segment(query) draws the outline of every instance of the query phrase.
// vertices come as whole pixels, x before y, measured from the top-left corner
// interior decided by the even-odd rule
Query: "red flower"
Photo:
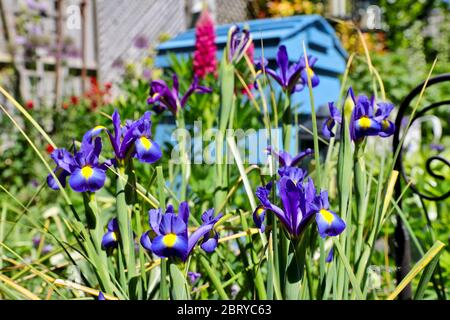
[[[77,96],[73,95],[70,97],[71,104],[73,105],[77,105],[79,102],[79,100]]]
[[[34,108],[34,102],[32,100],[28,100],[25,105],[27,109],[31,109],[30,110]]]
[[[93,100],[92,100],[90,105],[91,109],[95,109],[99,106],[98,105],[97,101]]]
[[[102,85],[99,85],[95,77],[91,77],[90,80],[91,86],[87,92],[85,92],[84,97],[89,101],[87,101],[91,109],[95,109],[109,103],[108,97],[110,96],[110,90],[112,85],[109,81]]]
[[[47,153],[50,154],[55,150],[53,146],[49,144],[47,144],[46,149]]]

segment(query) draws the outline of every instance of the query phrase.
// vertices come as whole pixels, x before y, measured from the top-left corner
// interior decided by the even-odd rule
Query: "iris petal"
[[[55,174],[62,186],[64,188],[66,184],[66,178],[71,174],[65,170],[61,169],[55,169],[54,172]],[[49,174],[47,177],[47,183],[50,188],[54,190],[59,190],[59,186],[56,181],[53,175]],[[59,172],[57,171],[62,170]]]
[[[203,243],[202,242],[201,247],[205,252],[209,253],[211,253],[214,251],[218,244],[218,235],[215,231],[213,237],[207,237]]]
[[[175,242],[171,243],[171,246],[167,246],[164,240],[166,235],[160,235],[155,238],[152,242],[151,247],[151,251],[160,257],[163,258],[171,256],[176,256],[184,260],[186,259],[187,255],[187,250],[188,246],[186,237],[178,235],[174,235],[176,236]]]
[[[190,213],[189,207],[187,202],[185,201],[184,201],[180,203],[179,207],[178,216],[183,220],[186,225],[188,224],[188,221]]]
[[[211,231],[214,226],[214,223],[208,223],[202,225],[198,228],[189,236],[188,243],[188,249],[187,254],[190,254],[195,246],[202,237],[206,234]]]
[[[105,182],[106,176],[105,172],[99,168],[91,168],[92,172],[89,172],[89,177],[83,170],[83,168],[77,168],[72,174],[69,179],[69,183],[72,189],[77,192],[94,192],[102,188]]]
[[[152,249],[152,243],[149,235],[150,231],[146,231],[148,232],[143,233],[140,239],[140,242],[141,244],[146,250],[151,251]]]
[[[102,241],[101,244],[102,248],[107,249],[112,248],[116,248],[118,245],[118,238],[115,232],[108,232],[102,237]]]
[[[345,222],[335,213],[333,211],[325,209],[321,209],[320,211],[316,213],[316,221],[318,228],[319,233],[322,238],[324,238],[327,236],[336,236],[340,234],[344,230],[346,226]]]
[[[278,48],[277,57],[277,64],[280,69],[280,75],[282,80],[283,86],[287,86],[287,74],[289,61],[286,46],[282,45]]]
[[[296,184],[302,181],[296,182],[285,176],[281,178],[279,185],[279,190],[280,196],[288,222],[288,224],[284,224],[288,230],[290,234],[296,234],[296,229],[297,224],[302,218],[302,214],[300,210],[300,192]]]
[[[259,206],[254,210],[253,215],[253,220],[257,228],[259,228],[263,233],[265,230],[265,226],[264,222],[266,214],[266,211],[263,206]]]
[[[139,138],[135,140],[136,152],[136,158],[140,161],[146,163],[153,163],[159,160],[162,156],[162,152],[158,144],[144,136]]]
[[[107,227],[108,231],[114,232],[115,231],[119,231],[119,227],[117,218],[112,218],[114,219],[111,219],[108,223]]]
[[[258,187],[256,193],[256,195],[265,209],[271,210],[287,227],[289,223],[283,210],[277,206],[272,204],[268,198],[269,194],[269,190],[266,188],[262,187]]]
[[[323,136],[328,139],[335,136],[335,135],[332,131],[335,125],[335,121],[334,119],[330,117],[323,122],[322,131]]]
[[[332,247],[329,252],[326,258],[325,262],[328,263],[332,262],[334,255],[334,248]]]
[[[372,118],[371,118],[364,116],[354,122],[355,134],[357,139],[364,136],[369,136],[378,135],[381,130],[381,124]]]
[[[162,210],[160,209],[150,209],[149,212],[149,224],[152,229],[156,234],[160,235],[159,229],[159,225],[161,221],[162,217]]]
[[[394,132],[395,131],[395,127],[394,123],[389,120],[383,120],[381,123],[382,130],[379,132],[379,136],[383,137],[387,137],[391,136]]]

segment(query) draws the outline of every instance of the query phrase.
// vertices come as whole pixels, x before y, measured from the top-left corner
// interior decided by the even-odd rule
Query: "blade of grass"
[[[99,295],[100,291],[95,289],[84,286],[67,280],[59,279],[55,279],[53,284],[60,286],[65,287],[76,290],[79,290],[92,295],[97,296]],[[119,300],[117,297],[104,293],[104,297],[108,300]]]
[[[426,267],[423,272],[419,282],[418,287],[414,296],[414,300],[422,300],[426,289],[428,284],[430,280],[433,275],[434,271],[438,264],[441,252],[439,252]]]
[[[207,273],[213,285],[217,291],[219,295],[219,297],[223,300],[227,300],[229,299],[226,293],[223,288],[220,280],[217,276],[217,271],[213,270],[210,264],[206,258],[202,255],[201,257],[200,255],[200,262]]]
[[[50,145],[55,149],[57,148],[55,143],[53,141],[48,135],[45,131],[34,119],[26,110],[25,108],[18,103],[16,99],[14,99],[1,85],[0,88],[0,93],[1,93],[12,103],[14,107],[20,111],[25,117],[26,119],[32,123],[32,124],[39,132]]]
[[[169,292],[167,278],[167,259],[162,259],[160,265],[161,272],[160,289],[160,298],[163,300],[167,300],[169,297]],[[166,204],[165,194],[164,189],[165,184],[162,166],[157,166],[156,170],[157,172],[157,179],[159,199],[160,206],[162,211],[165,212]]]
[[[395,289],[387,298],[387,300],[394,300],[400,293],[417,275],[421,271],[430,263],[432,262],[434,258],[438,255],[445,245],[440,241],[436,241],[434,245],[428,251],[414,266],[406,276]]]
[[[317,120],[316,113],[315,109],[314,96],[312,88],[311,76],[309,72],[306,72],[307,76],[307,80],[309,92],[310,103],[311,109],[311,113],[313,132],[314,154],[315,161],[316,175],[319,187],[320,189],[322,186],[322,182],[320,158],[319,147],[319,136],[317,126]],[[308,58],[306,50],[305,42],[302,42],[303,48],[304,57],[306,65],[306,70],[309,70],[309,65]]]
[[[30,300],[41,300],[40,298],[31,292],[27,289],[19,285],[15,282],[11,280],[11,279],[4,275],[0,274],[0,281],[2,281],[9,286],[15,290],[23,295]]]
[[[254,210],[256,209],[256,202],[253,195],[253,192],[244,167],[242,161],[241,157],[233,137],[227,137],[227,141],[234,158],[240,174],[241,175],[244,187],[245,190],[250,203],[251,209]]]
[[[363,295],[361,291],[361,289],[353,271],[349,263],[348,259],[345,255],[344,251],[338,239],[333,238],[333,242],[338,252],[340,258],[345,267],[346,270],[350,281],[356,294],[357,299],[361,300],[363,299]]]
[[[52,169],[48,164],[39,150],[29,137],[20,126],[14,118],[13,118],[2,104],[0,104],[0,107],[2,110],[16,127],[24,137],[38,156],[48,171],[53,177],[63,195],[66,202],[71,208],[74,213],[76,214],[75,209],[74,209],[71,201],[68,195],[61,184],[59,180],[55,174]],[[1,87],[0,85],[0,89],[2,89]]]

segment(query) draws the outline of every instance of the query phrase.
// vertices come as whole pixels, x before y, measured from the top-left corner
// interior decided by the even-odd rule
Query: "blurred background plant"
[[[299,14],[322,14],[330,19],[347,52],[356,54],[348,73],[347,86],[352,86],[356,92],[371,95],[373,78],[368,69],[363,44],[353,24],[361,28],[374,67],[380,72],[388,99],[398,106],[411,89],[424,80],[434,59],[438,58],[434,74],[450,72],[450,18],[448,1],[432,0],[411,2],[406,0],[382,0],[375,4],[379,9],[381,23],[369,29],[363,13],[367,13],[368,6],[340,15],[329,14],[331,2],[294,0],[262,1],[249,1],[248,17],[286,17]],[[157,41],[151,42],[148,36],[141,34],[127,38],[127,46],[138,52],[137,56],[124,54],[110,61],[112,67],[121,77],[103,82],[100,71],[80,67],[67,70],[62,79],[68,89],[59,97],[59,101],[40,92],[37,88],[42,79],[32,76],[29,92],[19,101],[52,138],[58,147],[72,148],[72,139],[80,139],[86,131],[96,125],[110,125],[109,117],[117,107],[123,119],[136,119],[148,109],[149,81],[161,79],[172,87],[172,74],[177,73],[181,92],[185,92],[194,78],[194,56],[183,59],[170,58],[170,68],[163,70],[155,67],[156,47],[172,36],[167,32],[159,32]],[[55,199],[55,193],[41,191],[45,183],[42,173],[45,169],[26,140],[2,113],[0,117],[1,134],[0,149],[0,184],[3,188],[0,197],[0,241],[9,244],[17,254],[36,268],[54,278],[62,278],[81,283],[94,283],[92,273],[87,266],[80,269],[69,268],[73,264],[58,244],[61,239],[74,247],[74,237],[69,236],[71,212]],[[11,49],[17,59],[25,59],[32,69],[38,69],[39,61],[48,56],[56,57],[57,49],[53,34],[46,34],[44,21],[55,14],[45,1],[24,1],[16,13]],[[237,241],[227,241],[222,249],[209,256],[211,263],[225,279],[223,286],[231,298],[250,299],[255,297],[255,269],[260,257],[251,254],[262,249],[262,243],[250,241],[258,236],[247,234]],[[449,133],[450,113],[444,107],[435,112],[443,131],[438,138],[435,133],[436,121],[425,121],[420,131],[412,135],[421,137],[404,163],[406,171],[411,173],[419,187],[430,192],[442,193],[449,189],[450,172],[446,166],[436,166],[435,170],[447,179],[438,185],[419,168],[425,168],[425,161],[431,155],[439,154],[448,160],[450,149]],[[428,221],[424,218],[419,199],[409,192],[405,195],[404,211],[417,238],[427,249],[436,239],[448,243],[450,204],[448,200],[437,203],[425,202],[433,228],[434,237],[429,231]],[[201,78],[201,84],[212,89],[214,93],[207,95],[193,95],[186,106],[185,122],[190,125],[201,118],[204,131],[217,126],[220,103],[220,84],[213,70]],[[233,125],[238,128],[260,128],[264,118],[255,109],[244,87],[243,82],[254,92],[252,74],[244,58],[236,68],[243,81],[236,81],[236,109]],[[237,167],[229,171],[231,189],[228,209],[251,225],[243,226],[238,218],[220,227],[221,235],[227,237],[253,226],[245,192],[241,186],[242,180]],[[192,164],[189,189],[191,202],[197,209],[195,216],[214,203],[212,183],[217,178],[213,166]],[[14,270],[22,261],[4,247],[0,247],[0,273],[9,273],[36,294],[53,296],[53,291],[45,292],[45,277]],[[389,223],[378,240],[371,263],[383,266],[387,262],[393,268],[393,223]],[[8,109],[46,157],[53,151],[53,147],[9,104]],[[70,58],[83,56],[79,43],[68,35],[62,38],[62,65],[69,65]],[[0,84],[16,97],[21,97],[20,91],[11,79],[16,76],[13,65],[2,62]],[[207,277],[201,277],[195,281],[194,298],[209,298],[219,296]],[[381,285],[369,293],[372,298],[385,297],[395,285],[394,276],[375,274]],[[450,98],[450,86],[440,86],[426,91],[422,105]],[[142,183],[153,191],[156,174],[151,168],[136,164]],[[98,198],[106,216],[113,216],[111,185]],[[447,289],[450,279],[450,254],[447,246],[440,258]],[[173,124],[175,119],[167,113],[153,116],[153,128],[166,124]],[[164,172],[169,186],[178,186],[176,168],[169,165]],[[86,293],[76,290],[58,290],[58,297],[86,298]],[[251,186],[262,184],[257,169],[251,167],[248,176]],[[168,143],[163,146],[163,163],[167,163],[174,144]],[[0,295],[9,297],[17,295],[0,282]],[[85,72],[84,91],[72,84]],[[336,182],[331,179],[331,199],[337,199]],[[71,193],[75,208],[83,208],[83,202]],[[430,299],[437,298],[430,285],[424,296]],[[191,270],[199,270],[205,275],[205,268],[195,261]],[[71,258],[82,259],[76,250],[70,247]],[[314,169],[314,160],[302,165],[309,169]],[[414,259],[421,258],[417,248],[413,247]],[[252,61],[252,51],[248,50],[248,60]],[[268,272],[265,268],[260,271],[265,277]],[[144,30],[156,27],[148,24]],[[376,197],[373,189],[370,198]],[[368,158],[378,164],[378,159]]]

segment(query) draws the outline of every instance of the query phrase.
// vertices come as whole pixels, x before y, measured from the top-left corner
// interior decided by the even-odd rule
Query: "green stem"
[[[83,198],[88,225],[89,237],[86,237],[85,241],[86,251],[94,264],[94,267],[99,277],[99,282],[104,291],[112,292],[112,285],[108,270],[108,263],[106,253],[101,247],[101,242],[103,233],[102,226],[99,219],[99,215],[97,203],[95,197],[95,193],[83,193]]]
[[[290,152],[290,146],[292,134],[291,135],[292,127],[292,110],[290,106],[290,97],[288,92],[285,92],[284,106],[283,111],[283,121],[284,143],[284,149],[286,152]]]
[[[161,300],[167,300],[169,297],[168,285],[167,280],[167,259],[162,258],[160,266],[161,273],[160,286],[160,296]],[[160,209],[165,213],[166,205],[166,201],[164,188],[165,186],[165,182],[162,167],[161,165],[156,168],[157,176],[158,192],[160,205]]]
[[[160,296],[161,300],[168,300],[169,294],[167,280],[167,259],[165,258],[164,257],[161,261],[160,267],[161,271],[160,291]]]
[[[213,285],[216,289],[218,293],[220,298],[223,300],[227,300],[229,299],[225,291],[224,290],[220,280],[217,276],[215,270],[213,270],[210,264],[207,259],[203,256],[200,256],[200,262],[207,273]]]
[[[234,96],[235,78],[235,69],[233,64],[223,61],[220,70],[221,101],[221,109],[219,121],[219,130],[216,143],[216,172],[217,176],[216,183],[215,200],[215,210],[218,210],[225,199],[227,192],[225,191],[227,186],[226,163],[223,156],[226,134],[226,130],[230,122],[230,118],[232,110]]]
[[[120,233],[120,242],[123,252],[123,257],[128,273],[128,280],[130,281],[136,274],[136,270],[135,251],[133,235],[131,224],[131,215],[133,208],[127,205],[126,188],[127,182],[134,179],[126,173],[126,171],[123,161],[119,166],[118,170],[120,175],[117,180],[117,193],[116,197],[117,215],[118,222]],[[126,181],[122,181],[124,177]]]
[[[363,241],[363,237],[364,223],[366,215],[366,185],[367,183],[366,178],[366,174],[365,165],[363,157],[363,148],[359,148],[355,153],[354,166],[355,188],[357,205],[357,219],[358,223],[357,228],[357,237],[355,250],[355,254],[356,260],[360,256],[362,248]]]
[[[180,200],[182,201],[186,200],[189,169],[190,163],[190,159],[188,158],[188,154],[186,148],[186,138],[183,132],[183,135],[179,137],[180,154],[181,164],[181,173],[182,177],[180,195]],[[177,127],[180,129],[185,129],[185,123],[183,111],[180,107],[180,111],[177,114]]]
[[[304,234],[300,240],[296,240],[291,242],[291,251],[289,255],[289,259],[288,264],[286,271],[286,275],[285,298],[288,300],[297,300],[300,296],[300,292],[305,265],[305,261],[306,245],[305,236]]]

